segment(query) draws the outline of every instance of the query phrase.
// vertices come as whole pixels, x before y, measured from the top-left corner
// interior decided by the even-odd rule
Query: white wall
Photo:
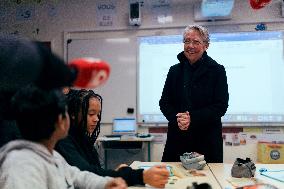
[[[64,31],[83,31],[106,30],[131,29],[140,29],[128,25],[128,0],[84,0],[80,1],[74,0],[59,0],[61,1],[50,0],[42,1],[38,0],[30,1],[22,0],[20,4],[15,3],[18,1],[2,0],[0,3],[0,32],[9,34],[14,33],[38,40],[43,41],[52,41],[52,50],[63,57],[63,35]],[[232,19],[227,21],[205,22],[199,22],[199,24],[211,26],[213,30],[215,25],[223,25],[225,30],[228,26],[235,31],[240,27],[250,30],[254,30],[255,23],[263,22],[267,24],[269,30],[278,29],[283,29],[284,18],[281,17],[281,1],[275,0],[265,8],[258,10],[253,10],[250,6],[248,0],[235,0],[235,5],[232,14]],[[185,26],[194,22],[193,7],[194,3],[201,2],[201,0],[171,0],[169,16],[172,16],[172,22],[161,24],[157,23],[157,18],[159,10],[154,11],[149,7],[151,0],[143,0],[145,5],[141,8],[142,14],[142,24],[139,28],[149,28],[166,27]],[[115,23],[109,27],[98,27],[96,21],[96,2],[103,2],[116,2]],[[29,10],[34,10],[34,15],[27,19],[20,19],[16,17],[17,13],[20,9]],[[36,29],[39,29],[37,34]],[[231,26],[233,23],[234,27]]]
[[[121,30],[123,29],[136,30],[148,28],[165,28],[183,26],[194,23],[193,5],[201,0],[176,0],[168,1],[171,3],[168,15],[172,17],[172,22],[162,24],[157,22],[157,10],[154,12],[149,6],[149,2],[154,2],[151,0],[144,0],[144,5],[141,9],[142,13],[142,25],[139,27],[128,26],[128,0],[85,0],[79,1],[75,0],[71,0],[21,1],[1,0],[0,5],[0,33],[24,36],[31,39],[42,41],[51,41],[51,46],[53,51],[64,58],[64,32],[69,31],[89,31],[87,32],[102,30]],[[224,30],[235,31],[244,30],[249,31],[253,31],[256,25],[261,22],[267,24],[267,30],[284,30],[284,19],[281,15],[281,1],[274,0],[265,8],[258,10],[253,10],[250,6],[248,0],[235,0],[235,5],[232,14],[232,19],[226,21],[204,22],[198,22],[199,24],[208,26],[210,31],[220,31]],[[115,2],[117,7],[115,13],[113,13],[115,22],[109,27],[99,27],[96,21],[96,2]],[[256,146],[249,146],[245,147],[224,147],[224,157],[225,161],[229,161],[234,160],[235,156],[239,156],[239,150],[246,154],[255,154]],[[163,149],[163,144],[152,144],[153,161],[160,161]],[[24,19],[20,16],[16,16],[20,9],[31,10],[34,14],[28,19]],[[110,125],[103,125],[101,134],[110,133]],[[148,132],[145,128],[140,132]],[[228,154],[234,154],[233,156]]]

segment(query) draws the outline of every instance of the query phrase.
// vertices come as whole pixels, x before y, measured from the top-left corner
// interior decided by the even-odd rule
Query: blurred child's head
[[[72,85],[72,84],[76,77],[76,73],[69,68],[61,58],[54,54],[51,50],[39,42],[31,41],[24,39],[16,38],[9,36],[0,36],[0,63],[1,67],[0,72],[0,119],[14,119],[10,112],[10,101],[12,96],[21,88],[30,84],[34,84],[43,89],[50,90]]]
[[[44,140],[48,140],[54,134],[58,140],[65,137],[68,133],[70,122],[67,110],[67,106],[64,94],[59,90],[44,90],[32,85],[29,85],[19,90],[12,99],[12,111],[23,138],[29,140],[38,142]]]

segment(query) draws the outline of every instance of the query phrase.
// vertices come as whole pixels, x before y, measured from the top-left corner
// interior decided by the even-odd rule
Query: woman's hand
[[[188,111],[187,111],[183,113],[179,113],[175,116],[177,116],[177,122],[180,129],[181,130],[187,130],[189,128],[190,122],[190,116]]]

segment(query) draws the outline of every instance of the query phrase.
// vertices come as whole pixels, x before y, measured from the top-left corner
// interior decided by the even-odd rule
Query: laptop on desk
[[[112,130],[112,134],[110,135],[104,135],[107,137],[120,137],[135,136],[135,135],[137,132],[137,126],[136,119],[134,118],[114,118],[113,121]]]

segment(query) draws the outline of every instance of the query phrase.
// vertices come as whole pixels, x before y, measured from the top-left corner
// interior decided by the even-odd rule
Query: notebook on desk
[[[135,136],[135,135],[137,132],[137,126],[136,119],[134,118],[115,118],[114,120],[113,118],[112,133],[111,135],[104,135],[107,137],[114,137],[131,136]]]

